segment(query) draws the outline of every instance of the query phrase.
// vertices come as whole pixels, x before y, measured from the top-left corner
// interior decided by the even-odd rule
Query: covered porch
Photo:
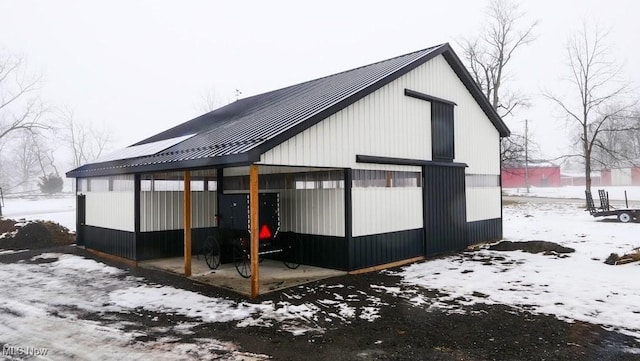
[[[248,165],[224,168],[185,170],[102,177],[83,178],[78,181],[78,216],[79,242],[91,249],[131,260],[142,266],[166,270],[255,297],[262,293],[343,273],[334,269],[345,270],[347,245],[344,241],[345,229],[345,207],[344,170],[340,169]],[[277,199],[277,223],[270,225],[273,239],[286,240],[295,239],[301,246],[300,268],[291,270],[280,262],[267,260],[259,264],[257,250],[261,207],[260,202],[264,195]],[[240,235],[248,242],[250,254],[250,280],[242,278],[234,265],[231,250]],[[221,248],[221,266],[216,269],[209,269],[202,255],[210,235],[217,235]],[[228,208],[230,199],[241,201],[232,213]],[[234,233],[220,232],[234,222]],[[266,256],[278,259],[278,254]]]
[[[267,259],[259,263],[260,270],[259,285],[260,295],[275,291],[293,287],[320,280],[347,274],[348,272],[306,265],[302,265],[294,270],[287,268],[281,261]],[[206,264],[204,257],[192,258],[190,279],[206,284],[229,290],[248,296],[252,295],[250,281],[240,276],[232,263],[221,264],[219,268],[212,270]],[[184,275],[184,262],[183,257],[156,259],[138,262],[139,267],[158,270],[180,275]]]

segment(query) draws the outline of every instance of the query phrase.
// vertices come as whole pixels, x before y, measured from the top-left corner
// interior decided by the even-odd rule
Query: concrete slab
[[[265,259],[260,265],[260,294],[264,294],[278,290],[284,289],[315,281],[347,274],[347,272],[305,265],[301,265],[296,269],[289,269],[280,261]],[[241,294],[251,296],[250,279],[241,277],[232,263],[222,264],[215,270],[210,270],[202,256],[198,259],[194,257],[192,261],[192,274],[189,278],[199,282],[227,289]],[[171,272],[180,275],[184,275],[184,261],[182,257],[143,261],[138,263],[139,267]]]

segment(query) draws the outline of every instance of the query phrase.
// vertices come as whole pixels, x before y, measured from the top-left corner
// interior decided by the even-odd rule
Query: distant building
[[[563,172],[561,175],[561,186],[582,186],[586,184],[584,172],[574,173],[567,173]],[[600,186],[602,185],[600,172],[592,172],[591,176],[592,186]]]
[[[601,184],[608,186],[635,186],[640,185],[640,167],[626,167],[628,168],[607,169],[601,170]]]
[[[526,167],[520,166],[503,168],[501,172],[502,184],[503,188],[522,188],[528,186],[526,185],[537,187],[557,187],[561,186],[561,178],[560,167],[552,164],[545,164],[543,165],[537,164]]]

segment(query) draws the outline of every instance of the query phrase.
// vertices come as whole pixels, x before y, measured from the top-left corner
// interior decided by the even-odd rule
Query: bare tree
[[[592,183],[591,177],[596,149],[614,156],[620,156],[613,153],[613,149],[609,149],[605,141],[607,137],[616,133],[629,130],[628,124],[620,120],[629,116],[630,112],[638,101],[630,99],[631,91],[630,83],[622,79],[622,66],[615,62],[606,43],[608,32],[595,27],[591,28],[583,21],[582,28],[569,38],[566,48],[567,71],[568,75],[565,80],[570,86],[573,95],[562,97],[545,90],[544,95],[560,108],[567,121],[576,126],[576,144],[579,150],[578,156],[583,160],[586,183],[586,190],[590,191]]]
[[[214,90],[209,89],[205,91],[201,92],[199,103],[195,105],[196,110],[202,113],[207,113],[212,111],[220,107],[229,102],[230,101],[224,101],[222,97],[217,94]]]
[[[0,144],[4,142],[10,134],[20,131],[31,131],[39,129],[48,129],[49,127],[44,121],[45,108],[40,100],[38,92],[40,81],[40,77],[35,77],[28,75],[25,64],[23,59],[12,55],[0,53]]]
[[[609,120],[609,124],[604,128],[599,137],[595,140],[591,156],[592,169],[603,169],[610,168],[637,166],[640,155],[640,125],[637,110],[631,113],[613,117]],[[612,112],[619,108],[621,104],[616,104],[609,107]],[[577,139],[579,144],[579,136]]]
[[[71,108],[67,107],[59,111],[59,116],[60,128],[61,138],[71,152],[72,156],[72,166],[77,167],[99,158],[112,142],[111,133],[105,128],[97,128],[92,125],[87,125],[77,120],[74,112]]]
[[[535,40],[533,31],[538,21],[522,24],[525,13],[521,11],[517,3],[510,0],[490,0],[487,13],[488,20],[484,29],[478,37],[462,39],[459,44],[462,48],[462,53],[473,77],[500,116],[504,118],[514,115],[518,108],[529,106],[527,97],[515,91],[511,91],[505,86],[511,78],[508,68],[517,50]],[[525,136],[513,134],[510,138],[502,138],[502,158],[503,164],[522,163],[525,145]]]
[[[24,191],[29,191],[29,182],[36,177],[36,180],[39,172],[37,150],[34,144],[34,138],[27,133],[24,133],[23,137],[17,143],[13,150],[13,162],[14,186],[18,187],[22,187]]]
[[[11,142],[10,148],[11,152],[11,157],[5,161],[10,167],[11,171],[7,173],[6,177],[11,186],[11,190],[20,187],[25,191],[33,190],[37,182],[39,176],[43,176],[51,173],[58,174],[58,171],[55,165],[54,152],[47,144],[48,137],[36,131],[22,132],[20,138]]]

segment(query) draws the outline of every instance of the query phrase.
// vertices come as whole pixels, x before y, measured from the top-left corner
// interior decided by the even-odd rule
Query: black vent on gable
[[[431,104],[432,158],[434,161],[447,162],[453,162],[455,157],[454,132],[454,110],[453,105],[439,102],[432,102]]]

